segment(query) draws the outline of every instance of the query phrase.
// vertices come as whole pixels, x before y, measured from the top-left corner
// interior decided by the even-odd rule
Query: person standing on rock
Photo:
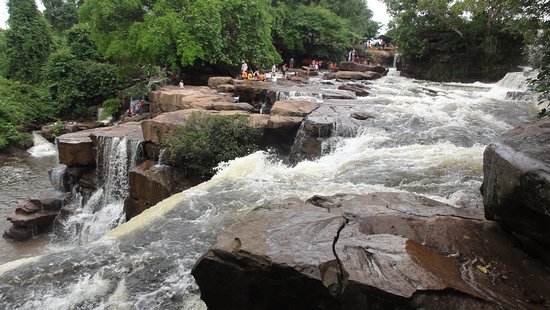
[[[289,65],[290,69],[293,69],[294,67],[294,58],[291,57],[289,61]]]
[[[242,61],[241,70],[241,72],[247,72],[248,70],[248,66],[246,62],[244,61]]]
[[[349,52],[348,57],[348,61],[353,61],[355,58],[355,49],[353,49],[353,50]]]
[[[271,77],[272,79],[275,77],[276,69],[277,71],[276,66],[274,63],[271,69]]]

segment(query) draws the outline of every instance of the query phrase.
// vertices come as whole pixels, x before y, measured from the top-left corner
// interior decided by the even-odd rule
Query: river
[[[100,240],[84,245],[67,246],[56,249],[54,253],[11,262],[0,266],[0,309],[206,309],[199,298],[198,288],[190,273],[195,260],[207,250],[220,232],[256,207],[290,197],[306,199],[316,194],[325,195],[348,193],[363,194],[380,191],[405,191],[418,193],[459,207],[483,208],[479,190],[482,180],[482,159],[485,146],[504,132],[521,123],[534,120],[537,109],[534,102],[505,100],[506,91],[524,87],[504,80],[497,84],[481,84],[437,83],[413,80],[397,76],[388,76],[369,84],[371,94],[346,104],[361,104],[364,111],[374,116],[373,120],[356,129],[351,137],[335,137],[327,141],[326,152],[321,158],[289,166],[267,152],[257,152],[220,165],[218,173],[209,181],[174,196],[149,209],[139,216],[111,231]],[[33,159],[17,162],[16,168],[8,168],[4,179],[9,179],[10,171],[31,171]],[[16,186],[30,187],[29,182],[12,186],[10,202],[25,198]],[[45,174],[50,162],[45,162],[34,173]],[[517,78],[517,73],[506,78]]]
[[[8,216],[14,213],[16,207],[21,203],[26,201],[30,198],[34,198],[50,194],[53,190],[48,177],[48,172],[57,162],[57,158],[54,145],[35,134],[34,141],[36,146],[30,149],[32,156],[21,158],[0,158],[0,231],[3,232],[11,227],[11,223],[6,220]],[[0,264],[23,257],[39,254],[49,242],[50,238],[48,235],[36,237],[26,242],[15,242],[9,241],[4,238],[0,239]]]

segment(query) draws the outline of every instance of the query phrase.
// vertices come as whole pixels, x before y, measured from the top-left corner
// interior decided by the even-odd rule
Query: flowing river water
[[[369,96],[336,103],[358,105],[374,118],[354,128],[345,138],[335,136],[326,142],[324,155],[317,160],[303,161],[291,166],[285,164],[269,153],[257,152],[220,165],[218,173],[210,181],[168,198],[130,221],[119,226],[97,241],[82,245],[49,245],[42,255],[25,258],[0,265],[0,309],[206,309],[200,300],[198,289],[190,273],[193,265],[225,228],[258,206],[290,197],[305,199],[317,194],[326,195],[349,193],[363,194],[380,191],[407,191],[421,194],[459,207],[483,208],[479,190],[482,180],[482,159],[485,146],[504,132],[521,123],[534,120],[537,109],[534,102],[505,99],[506,91],[522,89],[523,85],[515,80],[521,73],[509,76],[498,84],[481,84],[437,83],[413,80],[397,76],[388,76],[372,82]],[[27,161],[15,160],[2,163],[2,200],[13,208],[13,203],[28,196],[21,190],[31,186],[45,188],[44,176],[53,163],[51,159],[42,161],[36,168],[32,157]],[[310,86],[323,89],[327,85]]]

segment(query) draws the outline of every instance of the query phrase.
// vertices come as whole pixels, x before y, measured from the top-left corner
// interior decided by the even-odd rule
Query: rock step
[[[15,240],[20,241],[28,239],[32,237],[32,231],[27,228],[28,227],[20,226],[16,226],[14,225],[4,232],[3,237],[6,239]]]
[[[27,226],[37,225],[38,226],[51,225],[59,213],[59,211],[51,210],[46,210],[42,211],[29,214],[20,214],[16,213],[8,216],[7,220],[13,223],[14,225]]]
[[[24,214],[30,214],[38,212],[41,210],[41,207],[33,203],[29,202],[26,203],[16,208],[15,213],[23,215]]]

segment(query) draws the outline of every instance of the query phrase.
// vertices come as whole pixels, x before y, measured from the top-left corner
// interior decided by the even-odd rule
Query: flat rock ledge
[[[504,134],[498,141],[489,145],[484,152],[484,179],[482,190],[486,219],[498,221],[507,230],[511,231],[527,250],[544,260],[550,267],[550,120],[543,120],[537,122],[523,125],[513,129]]]
[[[202,298],[210,309],[401,309],[417,308],[434,309],[470,309],[519,308],[532,309],[550,306],[550,275],[543,265],[516,248],[495,222],[484,221],[478,210],[460,209],[409,193],[374,193],[367,195],[340,195],[329,197],[314,197],[305,202],[297,200],[287,200],[275,205],[261,206],[221,234],[215,244],[197,261],[192,272],[200,288]]]

